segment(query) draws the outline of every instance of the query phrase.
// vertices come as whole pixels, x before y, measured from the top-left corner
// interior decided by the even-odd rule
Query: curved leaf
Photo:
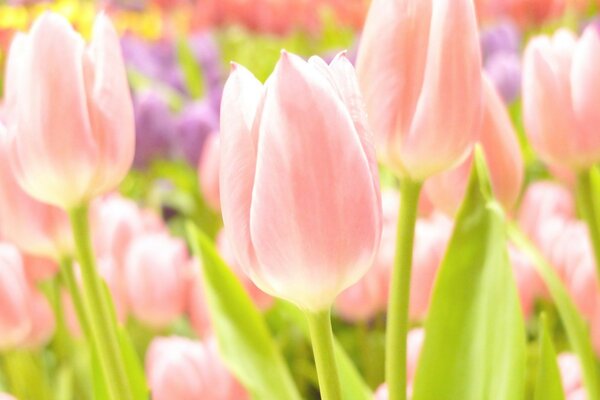
[[[556,354],[547,324],[546,317],[543,313],[541,320],[541,332],[539,341],[540,355],[538,365],[538,371],[535,389],[534,400],[565,400],[559,368],[557,362]]]

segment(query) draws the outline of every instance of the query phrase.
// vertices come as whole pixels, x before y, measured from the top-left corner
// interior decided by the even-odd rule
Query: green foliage
[[[504,215],[497,203],[491,197],[491,188],[481,153],[477,153],[474,169],[464,202],[457,218],[452,238],[439,271],[426,324],[426,337],[414,384],[413,400],[517,400],[524,398],[525,378],[525,330],[519,305],[517,290],[509,263],[506,244]]]
[[[541,327],[541,332],[539,340],[539,355],[537,380],[536,382],[534,400],[564,400],[565,398],[561,382],[560,372],[557,363],[556,354],[545,315],[543,315],[540,321]]]

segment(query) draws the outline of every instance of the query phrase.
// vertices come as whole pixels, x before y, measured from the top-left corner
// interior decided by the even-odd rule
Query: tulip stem
[[[407,392],[406,360],[407,348],[407,336],[409,321],[410,284],[412,263],[414,234],[417,216],[418,204],[422,183],[413,181],[405,178],[400,183],[401,197],[396,242],[396,251],[391,281],[386,334],[386,378],[389,394],[389,400],[406,400]]]
[[[110,308],[111,303],[106,294],[104,284],[97,270],[91,242],[87,204],[70,210],[69,214],[76,247],[76,251],[81,271],[83,287],[83,302],[85,317],[81,319],[88,322],[91,336],[91,343],[98,359],[104,380],[110,399],[119,400],[133,400],[133,395],[128,381],[124,358],[121,352],[118,339],[117,324],[114,313]]]
[[[600,232],[598,224],[598,214],[597,205],[595,204],[591,178],[591,169],[590,169],[578,174],[577,179],[577,187],[578,201],[582,215],[587,225],[591,244],[594,252],[597,275],[597,279],[600,279]]]
[[[69,292],[75,311],[79,325],[87,341],[91,342],[92,339],[91,330],[85,311],[84,305],[80,290],[76,280],[71,258],[61,258],[60,263],[60,272],[63,283],[65,284]]]
[[[328,310],[317,313],[313,313],[307,312],[306,315],[308,320],[313,350],[317,371],[321,395],[322,400],[341,400],[341,392],[339,378],[335,358],[333,344],[333,337],[331,324],[330,311]]]

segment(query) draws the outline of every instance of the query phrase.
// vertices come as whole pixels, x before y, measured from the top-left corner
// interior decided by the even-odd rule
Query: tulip
[[[494,55],[499,53],[512,54],[518,54],[520,49],[521,41],[521,35],[517,26],[509,20],[483,28],[480,35],[480,41],[482,50],[482,54],[484,62]]]
[[[22,343],[30,332],[32,323],[29,312],[29,299],[30,291],[23,268],[21,255],[14,246],[6,243],[0,243],[0,349],[4,349],[16,346]]]
[[[533,313],[536,299],[545,295],[546,291],[545,286],[528,256],[520,251],[516,247],[509,246],[509,258],[513,269],[513,273],[517,287],[522,311],[526,318],[530,317]]]
[[[56,260],[69,254],[72,250],[72,243],[67,215],[61,210],[55,207],[41,203],[24,192],[18,184],[9,166],[8,142],[4,128],[0,123],[0,235],[19,247],[24,252],[34,255],[51,258]]]
[[[163,97],[156,93],[151,91],[147,91],[137,95],[134,101],[136,142],[134,165],[138,168],[145,168],[154,160],[160,158],[168,158],[171,154],[173,145],[175,129],[175,118],[172,114],[166,101]]]
[[[272,295],[289,300],[305,310],[317,312],[327,309],[339,292],[358,280],[370,267],[380,237],[381,221],[377,168],[367,126],[351,64],[342,56],[337,57],[329,66],[315,56],[307,63],[296,56],[284,52],[265,88],[243,67],[235,65],[225,88],[221,116],[221,204],[226,233],[241,266],[259,288]],[[307,125],[307,112],[312,116]]]
[[[484,114],[480,134],[480,139],[489,169],[492,188],[495,196],[506,209],[510,210],[515,203],[519,195],[524,176],[524,164],[516,134],[505,106],[493,85],[489,79],[484,79]],[[425,184],[425,188],[431,200],[437,207],[451,215],[457,211],[463,199],[470,174],[472,163],[472,156],[456,168],[432,178]]]
[[[163,327],[174,321],[177,317],[183,313],[187,296],[189,273],[189,261],[187,251],[183,242],[169,236],[165,233],[152,233],[137,237],[128,250],[124,267],[125,288],[132,313],[141,321],[155,327]]]
[[[219,175],[220,151],[220,141],[218,133],[214,133],[209,135],[204,144],[200,158],[198,169],[200,188],[204,199],[209,206],[215,210],[220,210]]]
[[[5,393],[0,393],[0,400],[17,400],[16,398],[9,394]]]
[[[594,27],[587,28],[579,42],[573,34],[565,30],[560,30],[551,38],[543,36],[534,38],[528,45],[525,52],[523,82],[523,111],[526,130],[532,145],[545,162],[565,166],[576,172],[585,171],[600,160],[600,138],[593,129],[600,121],[596,108],[599,101],[600,81],[597,76],[600,69],[600,57],[595,57],[600,51],[600,36]]]
[[[559,16],[564,12],[567,0],[487,0],[487,6],[492,14],[498,16],[509,16],[521,25],[540,24],[546,21]]]
[[[220,173],[221,205],[226,234],[241,267],[262,291],[290,301],[306,312],[310,325],[323,399],[340,399],[340,391],[332,345],[329,311],[336,296],[363,276],[371,265],[380,241],[382,220],[377,165],[360,93],[352,65],[342,54],[329,65],[316,56],[307,62],[292,54],[283,52],[274,72],[264,86],[243,67],[235,66],[225,86],[221,114],[221,156]]]
[[[491,79],[505,103],[511,103],[520,95],[521,87],[521,61],[518,54],[500,53],[489,58],[486,62],[484,67],[490,79]]]
[[[357,70],[376,144],[381,161],[392,169],[397,175],[419,181],[454,166],[464,159],[475,140],[481,112],[481,58],[474,7],[471,0],[375,0],[371,6],[361,39],[357,61]]]
[[[583,377],[580,362],[576,355],[571,353],[562,353],[558,355],[557,360],[559,367],[563,389],[568,398],[570,398],[570,394],[577,391],[583,387]]]
[[[187,311],[192,328],[197,335],[202,338],[206,337],[212,333],[212,326],[208,307],[206,303],[206,299],[200,269],[199,260],[193,258],[192,265],[193,269],[190,288],[188,292]]]
[[[219,114],[215,110],[213,105],[206,101],[189,103],[177,118],[176,125],[175,138],[176,142],[175,145],[178,155],[189,162],[192,165],[198,165],[206,141],[212,132],[218,129]]]
[[[245,391],[225,367],[219,357],[214,339],[198,342],[186,338],[176,337],[155,338],[150,345],[146,358],[146,372],[153,400],[193,400],[197,399],[216,400],[246,400],[248,396]]]
[[[134,126],[131,100],[117,34],[107,16],[101,14],[95,21],[91,44],[86,47],[82,37],[77,34],[63,17],[50,13],[45,13],[35,21],[29,33],[17,35],[13,40],[7,62],[6,79],[6,95],[12,166],[19,183],[33,198],[66,209],[71,209],[87,202],[92,198],[115,188],[124,177],[132,163],[134,150]]]
[[[53,336],[55,329],[55,316],[51,307],[47,299],[43,294],[32,288],[30,293],[29,304],[29,314],[31,321],[31,327],[28,334],[24,339],[21,345],[28,348],[40,348],[47,344]]]
[[[371,4],[361,39],[357,60],[358,79],[363,91],[368,116],[375,135],[375,142],[380,160],[401,179],[401,203],[396,260],[392,273],[387,325],[386,378],[392,400],[406,399],[406,338],[409,314],[410,286],[414,233],[420,192],[425,179],[457,165],[466,158],[475,141],[481,117],[481,55],[475,9],[472,0],[374,0]]]

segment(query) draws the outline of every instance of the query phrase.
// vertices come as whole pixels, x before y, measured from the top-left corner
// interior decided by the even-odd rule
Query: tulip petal
[[[256,163],[256,141],[252,136],[252,129],[259,104],[263,95],[263,88],[259,81],[244,67],[237,65],[233,65],[232,72],[224,87],[221,109],[221,150],[220,171],[221,205],[226,234],[236,254],[235,255],[239,263],[246,271],[252,266],[256,265],[254,251],[250,237],[250,210]]]
[[[367,113],[374,132],[379,154],[387,162],[393,163],[399,169],[403,169],[389,144],[397,135],[404,136],[408,132],[421,90],[424,78],[432,10],[432,0],[374,0],[369,11],[362,36],[356,64],[359,80],[367,107]]]
[[[269,293],[289,300],[306,310],[317,311],[330,306],[337,294],[361,277],[371,264],[381,231],[380,207],[368,161],[349,113],[341,99],[332,92],[330,83],[314,67],[295,56],[284,53],[268,86],[259,131],[258,154],[250,218],[251,235],[259,264],[252,277],[257,286]]]
[[[99,160],[100,166],[95,180],[91,184],[90,190],[98,194],[114,189],[127,173],[133,161],[135,143],[134,118],[132,102],[118,37],[116,32],[108,17],[104,14],[100,14],[97,18],[94,25],[92,40],[85,57],[87,62],[84,66],[88,98],[88,105],[93,135],[99,150]]]
[[[400,148],[401,157],[411,178],[421,180],[457,164],[465,158],[476,138],[481,118],[481,58],[476,17],[472,0],[438,0],[433,3],[433,8],[425,74],[422,91],[415,112],[409,135],[405,139]]]
[[[19,44],[22,67],[15,75],[16,80],[7,82],[7,93],[18,93],[18,106],[11,110],[14,114],[9,117],[14,144],[12,166],[22,186],[36,199],[60,206],[71,207],[80,201],[87,188],[87,184],[95,172],[93,166],[98,152],[92,137],[88,116],[82,64],[84,52],[84,43],[64,18],[47,12],[36,20],[24,44]],[[44,180],[34,179],[44,175]]]
[[[595,27],[589,27],[584,33],[574,53],[571,72],[571,80],[573,107],[581,131],[579,135],[574,135],[578,153],[584,163],[588,165],[598,162],[600,158],[600,136],[597,131],[600,126],[600,35]]]

